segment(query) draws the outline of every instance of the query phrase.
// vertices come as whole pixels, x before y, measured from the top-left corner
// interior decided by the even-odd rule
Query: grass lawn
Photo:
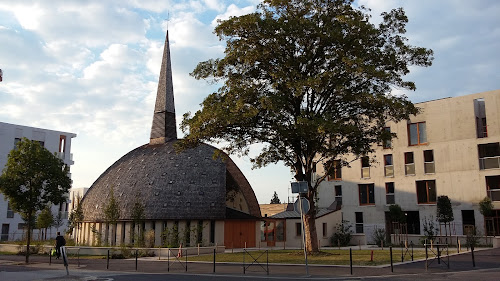
[[[373,261],[371,261],[371,254],[372,250],[352,250],[353,265],[373,266],[386,264],[390,264],[390,252],[388,248],[383,250],[377,249],[373,250]],[[324,250],[316,255],[308,255],[308,264],[314,264],[339,265],[349,265],[349,250]],[[268,254],[269,259],[269,263],[305,264],[304,257],[304,252],[301,250],[270,250]],[[225,253],[216,255],[216,262],[228,262],[243,263],[243,253]],[[204,255],[202,256],[189,256],[187,260],[194,261],[202,261],[213,262],[213,255]],[[251,251],[250,254],[260,262],[266,263],[266,255],[265,251]],[[393,248],[393,263],[401,261],[401,248]],[[414,249],[414,260],[425,258],[425,251],[421,249]],[[249,263],[254,260],[245,252],[245,262]],[[404,261],[411,261],[411,249],[406,255]]]

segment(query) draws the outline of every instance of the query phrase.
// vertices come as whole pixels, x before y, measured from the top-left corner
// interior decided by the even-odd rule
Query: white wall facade
[[[347,160],[353,160],[349,167],[342,167],[342,180],[325,181],[321,184],[319,192],[319,206],[327,206],[334,201],[336,184],[342,186],[342,218],[356,225],[356,212],[362,213],[363,224],[358,226],[362,227],[367,241],[371,242],[371,233],[377,228],[386,228],[386,213],[390,209],[386,199],[386,183],[394,183],[394,203],[400,205],[404,212],[418,212],[419,234],[423,234],[423,224],[425,219],[436,218],[436,202],[419,203],[417,199],[417,182],[434,181],[436,196],[445,195],[451,199],[454,215],[452,235],[463,235],[463,211],[473,211],[475,227],[484,233],[484,217],[480,214],[478,204],[487,194],[486,177],[500,176],[500,169],[492,165],[486,169],[481,168],[478,151],[478,144],[500,143],[500,90],[487,92],[420,103],[415,105],[421,109],[421,113],[407,121],[386,124],[397,137],[392,140],[391,147],[376,146],[375,153],[367,156],[377,161],[370,164],[370,174],[367,178],[362,176],[361,160],[352,155]],[[425,122],[427,141],[414,145],[409,145],[409,123]],[[476,120],[478,110],[474,100],[483,99],[485,112],[479,112],[487,119],[487,137],[478,137],[478,128]],[[374,184],[374,201],[369,204],[361,204],[359,188],[364,184]],[[408,151],[413,153],[415,173],[406,174],[405,155]],[[433,155],[434,172],[425,171],[424,152],[431,150]],[[394,172],[392,176],[385,176],[384,155],[392,155]],[[490,162],[500,161],[500,155],[488,158]],[[493,201],[495,209],[500,209],[500,201]],[[325,173],[320,163],[317,168],[319,174]]]
[[[44,147],[53,153],[57,153],[57,156],[63,160],[65,164],[70,166],[74,163],[71,151],[71,142],[72,138],[76,137],[76,134],[38,128],[24,126],[0,122],[0,169],[3,169],[7,161],[9,152],[15,147],[16,139],[20,139],[24,137],[33,140],[43,142]],[[12,212],[8,207],[8,203],[0,192],[0,214],[1,240],[17,240],[22,239],[24,233],[23,226],[24,222],[19,214]],[[68,211],[68,203],[60,205],[52,206],[52,212],[55,217],[59,211],[64,219],[62,226],[57,229],[54,227],[48,230],[47,238],[55,238],[57,231],[65,231],[67,223]],[[36,229],[34,233],[34,238],[38,239],[38,232]]]

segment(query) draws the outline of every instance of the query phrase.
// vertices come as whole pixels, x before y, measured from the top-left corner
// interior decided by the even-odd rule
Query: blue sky
[[[0,68],[4,73],[4,81],[0,83],[0,120],[4,122],[77,133],[72,149],[75,162],[72,172],[75,187],[89,187],[105,169],[133,148],[148,142],[160,63],[167,22],[170,36],[175,99],[178,123],[186,111],[196,112],[204,97],[216,90],[215,86],[194,79],[188,75],[200,61],[223,56],[224,44],[213,33],[217,20],[240,15],[254,11],[258,0],[183,0],[111,0],[107,1],[93,0],[12,1],[0,0]],[[466,0],[411,0],[360,0],[356,2],[372,9],[373,21],[378,22],[380,12],[403,6],[409,18],[407,33],[410,44],[431,48],[436,53],[433,67],[413,69],[407,78],[416,82],[417,90],[413,92],[401,92],[415,102],[476,93],[500,88],[500,2],[495,0],[470,1]],[[260,203],[268,203],[274,191],[278,192],[280,199],[285,202],[291,177],[288,168],[278,165],[252,171],[248,158],[233,157],[252,185]]]

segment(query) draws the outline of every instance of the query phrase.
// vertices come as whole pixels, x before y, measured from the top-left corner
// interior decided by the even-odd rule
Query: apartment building
[[[57,154],[65,163],[71,167],[74,163],[71,151],[71,142],[72,138],[76,137],[76,134],[45,129],[31,127],[0,122],[0,169],[3,169],[7,161],[9,153],[23,137],[37,141],[47,149],[52,152]],[[0,240],[2,241],[22,239],[25,232],[25,224],[21,217],[11,209],[8,201],[4,197],[0,192],[0,217],[1,233]],[[55,217],[60,213],[63,221],[61,226],[49,229],[47,238],[56,236],[56,231],[64,231],[67,224],[69,202],[52,207],[52,212]],[[37,231],[35,230],[34,237],[37,238]]]
[[[351,166],[337,169],[320,185],[318,207],[325,207],[336,201],[341,205],[342,219],[347,220],[351,223],[357,236],[364,236],[365,242],[371,243],[373,231],[378,228],[391,229],[392,225],[388,212],[390,204],[398,204],[403,210],[406,216],[408,235],[417,238],[423,234],[423,223],[436,218],[436,201],[439,196],[444,195],[449,197],[453,206],[454,220],[451,227],[452,235],[463,235],[468,228],[474,227],[483,233],[487,231],[489,235],[500,235],[500,90],[436,100],[415,104],[421,109],[421,113],[404,122],[389,123],[385,129],[397,134],[397,138],[377,146],[374,153],[362,157],[350,156]],[[486,219],[480,214],[478,203],[487,196],[492,199],[495,211],[493,216]],[[324,173],[322,165],[318,165],[318,173]]]

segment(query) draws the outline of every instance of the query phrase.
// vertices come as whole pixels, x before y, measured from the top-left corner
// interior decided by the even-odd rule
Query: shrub
[[[430,219],[427,219],[427,217],[424,217],[423,228],[424,235],[420,240],[421,244],[423,244],[427,241],[428,244],[430,241],[431,240],[435,240],[437,234],[437,230],[435,226],[433,217],[431,215]]]
[[[343,220],[342,223],[336,225],[336,231],[332,236],[330,240],[332,245],[335,246],[348,246],[352,237],[352,235],[353,231],[351,230],[352,226],[353,225],[348,222],[350,221]]]
[[[388,244],[386,238],[386,232],[384,228],[378,228],[373,232],[372,237],[378,247],[381,247],[383,242],[383,245],[387,245]]]

